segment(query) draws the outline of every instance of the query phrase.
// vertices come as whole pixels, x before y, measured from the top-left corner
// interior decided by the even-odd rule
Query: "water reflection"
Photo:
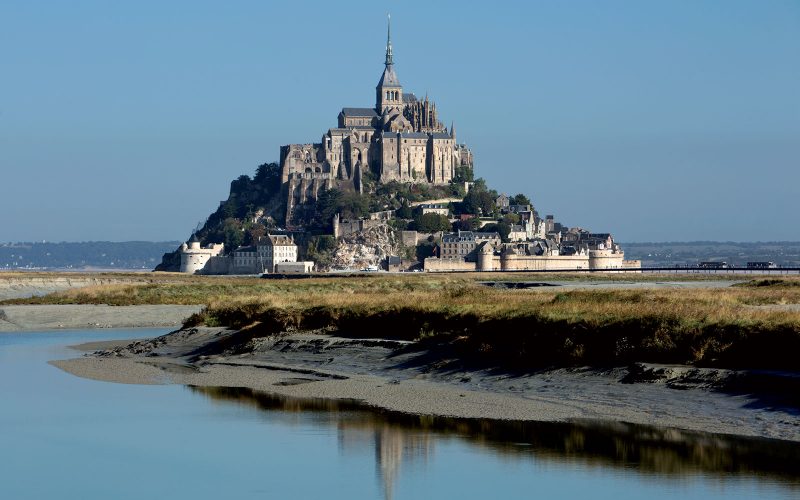
[[[411,415],[366,407],[356,401],[290,398],[241,388],[207,387],[190,387],[196,392],[218,401],[230,401],[271,412],[303,413],[321,425],[336,425],[340,449],[344,453],[372,445],[375,451],[376,471],[386,498],[391,498],[402,465],[414,462],[424,463],[433,455],[436,439],[446,437],[461,439],[492,453],[512,457],[532,457],[538,461],[575,462],[592,467],[615,467],[628,469],[644,475],[681,476],[696,474],[724,477],[733,475],[759,477],[781,482],[794,489],[800,486],[800,444],[766,439],[746,438],[620,423],[575,422],[565,423],[521,422]]]

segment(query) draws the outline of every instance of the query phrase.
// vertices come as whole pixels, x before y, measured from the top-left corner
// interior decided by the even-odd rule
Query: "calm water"
[[[133,498],[415,498],[604,498],[621,499],[800,498],[799,447],[752,440],[737,440],[629,426],[596,427],[543,424],[501,424],[494,422],[412,417],[363,410],[355,404],[288,400],[246,390],[124,385],[79,379],[47,364],[48,360],[76,355],[63,346],[91,340],[152,336],[166,330],[117,330],[11,334],[0,334],[0,499],[47,498],[113,499]]]

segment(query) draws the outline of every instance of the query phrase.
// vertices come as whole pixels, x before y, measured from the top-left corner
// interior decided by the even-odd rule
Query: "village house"
[[[444,234],[441,241],[441,258],[450,259],[456,258],[469,260],[474,258],[474,251],[479,244],[486,242],[493,247],[498,246],[502,240],[498,232],[486,232],[460,231]]]

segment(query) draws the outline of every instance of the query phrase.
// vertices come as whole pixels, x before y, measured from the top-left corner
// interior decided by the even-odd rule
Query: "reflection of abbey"
[[[308,144],[292,144],[281,147],[280,156],[282,180],[288,191],[287,206],[287,221],[291,220],[292,210],[297,204],[316,199],[321,188],[362,189],[362,177],[369,171],[380,183],[391,182],[444,184],[452,180],[458,167],[472,168],[472,154],[466,146],[457,144],[455,130],[452,124],[449,131],[439,120],[435,104],[426,97],[423,101],[410,92],[404,92],[394,68],[391,40],[387,35],[385,68],[376,88],[375,108],[343,108],[338,117],[338,127],[330,129],[324,134],[320,143]]]

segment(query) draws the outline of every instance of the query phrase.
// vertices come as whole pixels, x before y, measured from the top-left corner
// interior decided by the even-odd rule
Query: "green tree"
[[[515,205],[531,205],[531,202],[529,198],[525,195],[521,193],[520,193],[510,198],[510,204]]]
[[[221,205],[220,209],[223,220],[232,218],[236,217],[239,210],[237,199],[236,195],[232,195]]]
[[[465,166],[460,167],[456,167],[453,181],[457,182],[472,182],[474,178],[474,173],[472,168]]]
[[[489,191],[481,189],[471,189],[468,194],[464,197],[462,208],[463,212],[466,213],[477,214],[486,216],[494,213],[496,209],[495,204],[495,197],[493,197]]]
[[[407,202],[404,201],[402,205],[396,212],[396,217],[403,219],[409,219],[413,218],[413,213]]]
[[[257,167],[255,175],[252,182],[266,192],[271,193],[275,193],[280,190],[281,172],[280,166],[276,163],[265,163]]]
[[[428,233],[442,231],[448,231],[451,229],[451,225],[447,217],[441,214],[433,213],[426,213],[415,218],[414,223],[415,231]]]
[[[423,262],[425,258],[433,256],[437,246],[435,243],[427,241],[420,243],[416,246],[416,257],[419,262]]]
[[[222,231],[223,241],[227,251],[231,251],[239,246],[243,243],[245,234],[244,233],[241,222],[237,219],[233,218],[228,218],[223,222]]]
[[[316,250],[326,252],[333,250],[336,246],[336,239],[331,235],[321,235],[316,238]]]
[[[262,224],[255,224],[245,231],[244,244],[249,245],[257,244],[259,240],[265,236],[267,232],[267,228]]]
[[[231,182],[230,193],[232,195],[237,195],[242,194],[248,192],[251,186],[251,180],[249,176],[245,174],[241,175],[235,180]]]

